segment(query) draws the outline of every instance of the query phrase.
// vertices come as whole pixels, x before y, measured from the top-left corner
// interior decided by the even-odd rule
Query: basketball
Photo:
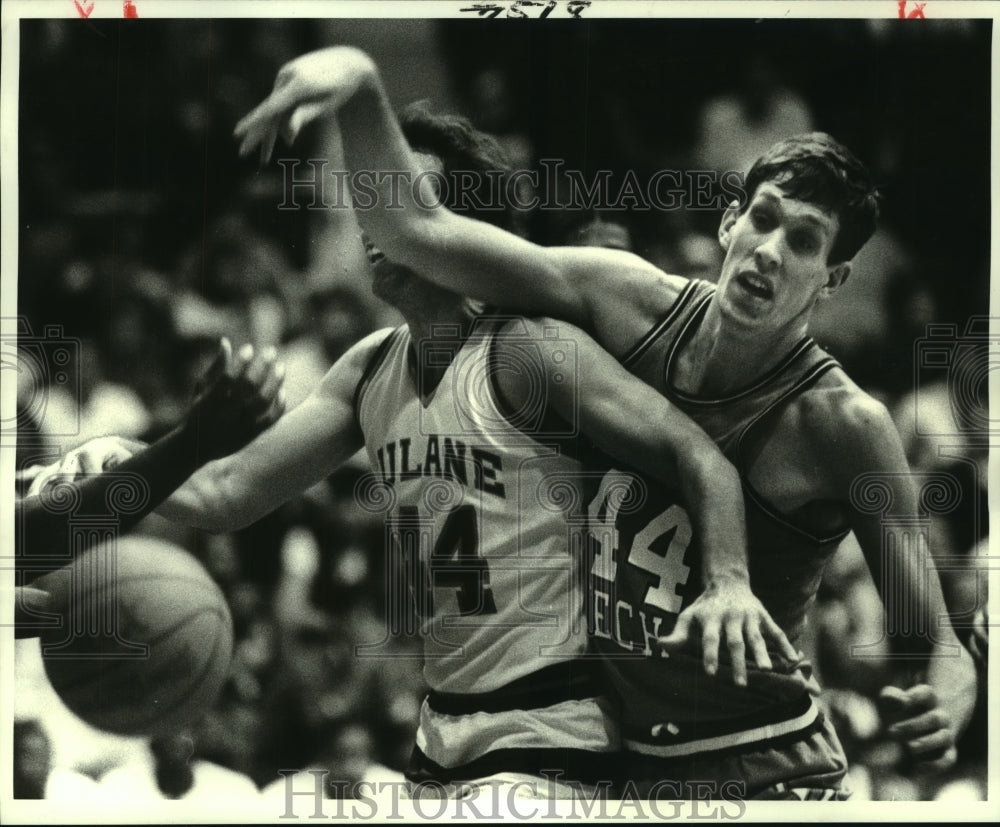
[[[41,650],[46,673],[57,694],[71,711],[92,726],[121,735],[157,735],[175,732],[213,704],[228,674],[233,646],[232,620],[222,592],[194,556],[167,542],[141,537],[121,538],[112,550],[105,546],[87,552],[67,567],[41,577],[35,584],[53,594],[53,609],[62,622],[41,634]]]

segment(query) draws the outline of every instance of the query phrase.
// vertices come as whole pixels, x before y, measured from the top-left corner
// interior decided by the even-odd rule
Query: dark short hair
[[[422,101],[410,105],[401,113],[400,122],[403,133],[412,149],[436,156],[442,161],[447,187],[443,205],[454,211],[511,231],[515,230],[517,224],[515,212],[507,198],[507,180],[511,172],[511,164],[506,154],[495,138],[476,129],[469,120],[460,116],[431,113],[426,103]],[[469,173],[476,186],[469,188],[467,195],[459,197],[459,187],[455,186],[461,173]],[[477,205],[490,205],[483,209]]]
[[[839,230],[828,260],[834,263],[850,260],[873,235],[879,210],[879,194],[866,167],[848,149],[825,132],[814,132],[793,136],[776,143],[754,163],[745,180],[746,201],[741,208],[741,213],[747,209],[758,187],[765,182],[773,182],[789,197],[809,202],[839,217]]]

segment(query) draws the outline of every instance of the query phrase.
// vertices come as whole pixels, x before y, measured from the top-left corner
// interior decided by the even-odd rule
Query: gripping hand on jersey
[[[236,125],[233,135],[241,142],[239,152],[242,157],[248,156],[256,147],[260,148],[261,164],[270,158],[278,135],[291,145],[304,126],[318,119],[334,115],[361,87],[374,73],[374,65],[369,57],[359,50],[349,47],[331,47],[303,55],[285,64],[279,71],[271,94]]]
[[[784,633],[750,589],[749,583],[741,580],[728,580],[709,584],[699,597],[679,615],[673,633],[658,640],[667,652],[687,650],[701,646],[703,663],[706,673],[714,676],[718,671],[720,646],[724,637],[730,660],[734,682],[741,687],[747,684],[746,654],[748,649],[759,668],[770,670],[773,666],[768,650],[769,641],[784,658],[794,662],[802,659]]]

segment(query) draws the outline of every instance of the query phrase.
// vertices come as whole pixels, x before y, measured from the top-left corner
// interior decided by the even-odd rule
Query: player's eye
[[[820,245],[819,240],[812,232],[793,232],[789,237],[789,245],[794,252],[800,255],[811,255],[818,252]]]
[[[756,230],[763,231],[769,230],[775,226],[775,221],[773,216],[770,211],[758,208],[755,208],[750,211],[750,220]]]

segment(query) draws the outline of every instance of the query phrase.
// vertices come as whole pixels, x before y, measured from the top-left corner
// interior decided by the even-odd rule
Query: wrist
[[[727,569],[722,571],[704,572],[702,577],[704,591],[717,591],[741,589],[750,590],[749,572],[733,569]]]
[[[354,94],[377,89],[379,85],[379,74],[377,65],[373,59],[364,51],[355,47],[347,46],[333,47],[339,51],[338,59],[343,61],[342,65],[348,66],[348,76],[351,82],[348,87]],[[349,98],[354,96],[349,94]]]
[[[205,463],[210,461],[216,457],[212,447],[214,441],[204,428],[197,414],[197,407],[189,412],[179,424],[165,435],[162,439],[165,449],[178,458],[183,465],[192,472]]]

